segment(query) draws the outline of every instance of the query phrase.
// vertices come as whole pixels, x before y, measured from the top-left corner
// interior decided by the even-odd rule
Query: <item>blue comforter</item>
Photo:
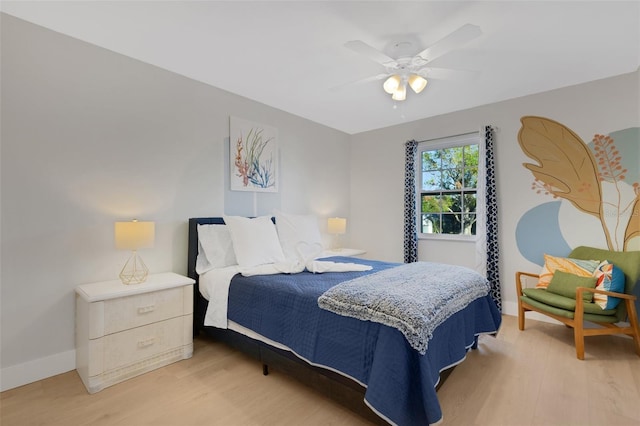
[[[465,308],[451,316],[434,331],[427,351],[423,356],[411,346],[400,331],[382,324],[343,316],[318,308],[318,298],[328,289],[340,283],[366,274],[391,268],[399,264],[350,258],[335,257],[330,260],[369,264],[374,268],[370,271],[316,274],[305,272],[293,275],[277,275],[246,277],[235,276],[230,286],[228,318],[292,349],[297,355],[314,364],[337,370],[366,386],[365,401],[379,415],[389,422],[401,425],[423,425],[435,423],[443,418],[435,390],[441,371],[462,361],[478,334],[496,332],[502,320],[493,300],[488,296],[474,300]]]

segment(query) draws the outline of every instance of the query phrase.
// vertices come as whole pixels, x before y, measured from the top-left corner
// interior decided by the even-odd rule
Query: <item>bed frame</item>
[[[254,358],[262,363],[263,373],[266,376],[271,368],[284,372],[331,398],[368,420],[376,424],[388,424],[384,420],[373,412],[364,402],[364,396],[366,389],[358,383],[346,377],[332,371],[310,365],[290,352],[278,349],[260,341],[252,339],[232,330],[204,326],[204,319],[208,301],[200,294],[198,275],[195,271],[196,260],[198,252],[197,224],[225,224],[221,217],[209,217],[207,218],[189,218],[188,267],[188,276],[195,280],[194,291],[194,336],[202,334],[217,341],[222,341],[234,348]],[[441,372],[440,387],[453,368]]]

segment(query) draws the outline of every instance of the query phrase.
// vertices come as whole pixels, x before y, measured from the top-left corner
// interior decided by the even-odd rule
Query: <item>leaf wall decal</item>
[[[602,199],[601,188],[595,159],[588,147],[577,134],[558,122],[543,117],[531,116],[521,117],[522,126],[518,134],[518,141],[524,153],[539,164],[524,163],[523,165],[532,172],[535,177],[549,186],[554,195],[568,200],[579,210],[597,217],[601,220]]]
[[[627,250],[627,246],[631,239],[636,237],[640,237],[640,196],[637,196],[634,205],[632,209],[631,214],[629,221],[625,230],[624,243],[624,250]]]

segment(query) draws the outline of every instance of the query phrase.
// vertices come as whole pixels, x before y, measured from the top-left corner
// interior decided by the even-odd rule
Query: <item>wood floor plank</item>
[[[92,395],[87,393],[77,373],[73,371],[0,393],[0,425],[5,426],[56,425],[128,426],[221,425],[227,426],[370,425],[367,421],[330,399],[276,370],[265,377],[258,362],[220,343],[197,337],[193,357],[129,380]],[[478,350],[468,352],[466,360],[455,369],[438,392],[444,416],[443,425],[521,426],[534,425],[640,425],[640,358],[635,354],[631,339],[614,336],[586,337],[585,361],[576,360],[572,331],[564,326],[527,320],[525,331],[517,330],[517,318],[505,316],[498,337],[481,336]]]

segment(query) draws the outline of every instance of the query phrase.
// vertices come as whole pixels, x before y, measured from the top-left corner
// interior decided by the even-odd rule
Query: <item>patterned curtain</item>
[[[476,212],[479,219],[477,226],[478,243],[476,249],[482,268],[491,287],[490,293],[500,311],[502,311],[501,289],[499,275],[498,217],[498,212],[495,171],[494,148],[494,132],[492,126],[484,126],[481,131],[481,135],[484,135],[484,142],[480,148],[481,160],[484,160],[484,167],[479,167],[480,170],[484,170],[484,176],[478,175],[478,196],[485,196],[485,210]]]
[[[410,263],[418,261],[417,242],[416,215],[416,189],[415,166],[418,142],[414,140],[406,141],[405,183],[404,206],[404,263]]]

